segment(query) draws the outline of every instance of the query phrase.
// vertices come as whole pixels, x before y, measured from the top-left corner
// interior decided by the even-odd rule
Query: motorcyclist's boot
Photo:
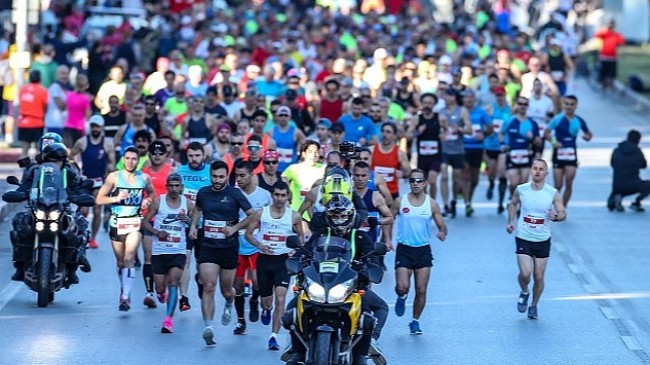
[[[15,263],[15,271],[11,278],[12,281],[23,281],[25,272],[24,273],[23,263]]]
[[[72,285],[79,284],[79,278],[76,273],[77,269],[77,265],[67,265],[67,273],[68,271],[67,279],[67,283],[68,285]]]
[[[287,360],[286,365],[296,365],[303,364],[305,361],[305,353],[297,352],[294,351],[289,357],[288,362]]]
[[[91,267],[90,263],[85,254],[81,254],[78,258],[78,265],[81,270],[81,271],[86,273],[91,272]]]
[[[355,355],[353,359],[352,365],[367,365],[368,363],[367,357],[364,355]]]

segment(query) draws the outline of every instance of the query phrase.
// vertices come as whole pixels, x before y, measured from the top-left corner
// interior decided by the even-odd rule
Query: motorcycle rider
[[[52,142],[62,138],[55,133],[47,133],[40,139],[38,144],[42,151],[37,158],[38,163],[29,165],[23,175],[21,183],[17,190],[22,192],[29,193],[41,163],[48,162],[53,162],[58,164],[60,168],[64,170],[67,175],[66,191],[70,197],[82,193],[81,186],[82,179],[75,170],[66,163],[68,156],[68,150],[62,142]],[[18,212],[12,220],[13,232],[21,232],[20,235],[11,233],[10,238],[13,248],[13,262],[16,270],[12,277],[13,281],[24,281],[24,266],[30,259],[33,243],[27,242],[21,246],[19,238],[33,237],[33,231],[30,212]],[[88,241],[88,223],[78,212],[74,212],[72,216],[78,228],[79,235],[75,235],[76,239],[65,241],[66,245],[77,252],[76,263],[67,263],[68,275],[67,280],[69,284],[79,284],[79,279],[76,274],[77,269],[80,265],[83,272],[91,272],[91,267],[85,255],[85,248]]]
[[[315,232],[300,250],[295,254],[299,255],[308,252],[312,252],[312,246],[320,237],[332,235],[346,239],[356,246],[352,248],[354,253],[354,262],[368,257],[368,262],[378,265],[378,258],[374,251],[373,243],[366,232],[353,228],[355,224],[356,210],[350,199],[340,194],[334,194],[326,206],[325,219],[327,226],[327,230]],[[377,320],[376,325],[372,333],[364,333],[361,339],[354,348],[352,365],[366,365],[368,352],[376,356],[383,356],[376,344],[388,315],[388,304],[369,288],[370,282],[366,276],[357,270],[359,273],[357,287],[366,291],[362,298],[362,312],[372,312]],[[286,351],[291,353],[286,365],[296,365],[305,361],[305,354],[306,350],[294,332],[291,330],[291,349]],[[298,295],[287,304],[287,311],[296,306]],[[355,270],[359,268],[352,264]]]

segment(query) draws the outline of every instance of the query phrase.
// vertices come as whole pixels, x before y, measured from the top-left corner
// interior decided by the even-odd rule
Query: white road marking
[[[568,267],[570,271],[574,274],[582,274],[583,272],[582,268],[579,265],[575,264],[568,264]]]
[[[0,311],[15,297],[23,286],[23,282],[17,282],[11,281],[0,293]]]
[[[610,307],[600,307],[601,312],[602,312],[606,319],[613,320],[619,319],[619,317],[615,310]]]
[[[627,347],[630,351],[643,351],[643,348],[638,340],[633,336],[621,336],[621,338]]]

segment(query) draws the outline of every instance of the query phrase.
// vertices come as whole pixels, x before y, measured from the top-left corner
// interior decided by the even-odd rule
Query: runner
[[[437,192],[437,185],[438,175],[441,170],[441,140],[440,136],[447,130],[447,123],[446,119],[433,110],[438,101],[438,97],[432,93],[424,93],[420,98],[420,104],[421,110],[418,114],[418,119],[417,126],[413,122],[411,129],[407,134],[417,134],[417,167],[426,172],[430,191],[430,195],[435,201]]]
[[[405,152],[400,149],[396,144],[397,134],[397,126],[391,122],[384,122],[381,127],[381,143],[371,147],[372,155],[372,167],[376,174],[381,175],[386,182],[389,192],[394,200],[399,196],[399,180],[401,176],[407,176],[410,172],[411,168]]]
[[[289,121],[291,116],[291,111],[289,107],[285,106],[280,106],[277,111],[275,118],[276,125],[272,129],[269,134],[276,143],[278,152],[280,156],[279,161],[279,170],[282,174],[289,166],[297,161],[296,150],[304,150],[305,136],[301,130],[294,126],[289,125]]]
[[[280,172],[278,172],[279,154],[274,150],[270,149],[265,151],[262,157],[263,163],[263,172],[257,174],[258,186],[266,190],[271,194],[273,185],[278,181],[283,180],[282,176]]]
[[[268,149],[276,149],[276,143],[270,135],[264,133],[264,127],[266,126],[268,119],[268,114],[262,109],[256,109],[251,118],[250,119],[250,123],[252,128],[251,132],[247,133],[245,139],[245,148],[247,146],[249,139],[253,136],[258,136],[261,140],[261,144],[264,151]],[[247,158],[248,154],[248,150],[244,148],[244,154]]]
[[[413,169],[409,175],[410,192],[406,196],[397,198],[392,208],[392,213],[397,219],[397,242],[395,263],[396,287],[397,300],[395,306],[395,312],[398,317],[404,316],[406,301],[410,287],[410,279],[414,274],[415,294],[413,309],[413,319],[409,324],[410,332],[413,336],[422,334],[419,319],[425,307],[427,290],[433,259],[430,245],[432,241],[431,221],[434,221],[438,229],[436,236],[440,241],[445,241],[447,234],[447,228],[445,224],[438,204],[426,194],[425,173],[419,169]]]
[[[264,166],[262,162],[262,145],[261,147],[262,140],[258,135],[254,135],[250,137],[245,149],[247,150],[248,154],[234,161],[234,165],[237,165],[237,161],[244,161],[249,163],[252,169],[253,177],[253,183],[258,186],[257,178],[256,174],[264,172]],[[235,170],[234,172],[234,168],[229,178],[229,184],[237,186]]]
[[[184,138],[188,138],[186,143],[199,142],[204,145],[209,142],[218,123],[217,119],[213,116],[205,112],[205,99],[201,96],[196,95],[189,98],[189,102],[192,107],[190,111],[183,120],[181,135]]]
[[[379,233],[381,228],[381,240],[387,247],[388,252],[393,249],[390,229],[393,223],[393,216],[382,195],[377,191],[369,188],[370,166],[362,161],[358,161],[353,168],[354,191],[362,198],[368,211],[368,217],[359,229],[368,233],[372,242],[380,242],[380,237]]]
[[[550,252],[551,240],[550,222],[559,222],[567,219],[567,214],[558,190],[545,183],[548,172],[548,165],[543,159],[537,159],[532,163],[531,181],[517,186],[510,202],[508,224],[506,229],[509,234],[516,230],[516,250],[519,273],[518,279],[521,291],[517,305],[518,312],[524,313],[528,308],[528,319],[538,319],[537,305],[544,289],[545,283],[544,276]],[[533,297],[530,307],[528,307],[530,277],[534,276]],[[517,219],[519,208],[522,212]]]
[[[112,138],[105,137],[103,129],[104,125],[104,118],[100,115],[93,115],[89,120],[90,130],[90,134],[77,140],[71,150],[71,159],[74,160],[77,155],[81,155],[82,167],[81,172],[86,178],[94,181],[93,191],[93,195],[96,196],[99,189],[104,183],[104,178],[108,172],[115,171],[115,153]],[[89,244],[89,248],[99,248],[96,238],[102,219],[102,206],[96,205],[92,208],[93,214]],[[87,215],[89,208],[82,208],[83,215]]]
[[[572,194],[573,186],[573,181],[576,175],[578,165],[577,154],[577,146],[576,141],[579,131],[582,130],[582,138],[588,142],[593,138],[593,134],[589,129],[584,119],[575,114],[577,108],[578,100],[576,96],[572,95],[567,95],[563,100],[564,112],[557,115],[552,119],[545,133],[547,139],[552,141],[553,149],[553,175],[555,186],[560,192],[564,186],[564,191],[562,196],[564,206],[567,207]]]
[[[506,176],[506,155],[502,150],[502,146],[500,140],[501,131],[504,126],[505,122],[511,120],[511,109],[506,99],[505,90],[503,86],[499,85],[493,88],[496,99],[496,101],[487,107],[486,112],[491,116],[493,133],[485,138],[484,142],[485,154],[485,158],[488,172],[489,186],[487,190],[487,200],[492,200],[494,192],[495,182],[497,178],[499,182],[498,187],[498,204],[497,213],[502,214],[505,210],[503,203],[508,184]]]
[[[135,137],[136,133],[142,130],[147,130],[151,136],[151,140],[157,139],[153,130],[145,124],[145,108],[143,104],[139,103],[132,107],[129,113],[130,117],[130,121],[118,128],[118,129],[114,137],[114,143],[122,149],[135,144]]]
[[[258,278],[260,293],[262,297],[262,308],[261,322],[265,325],[272,323],[271,335],[268,341],[268,349],[276,352],[280,349],[277,338],[281,323],[281,318],[285,308],[285,301],[290,278],[285,266],[285,262],[292,250],[286,247],[286,241],[287,237],[296,233],[302,244],[304,237],[301,218],[298,213],[287,207],[287,203],[289,199],[289,187],[287,183],[280,181],[274,184],[272,196],[272,205],[265,207],[261,210],[254,213],[251,218],[245,233],[247,241],[251,243],[259,249],[260,253],[258,257]],[[259,225],[259,231],[256,236],[253,235],[254,231]]]
[[[231,135],[230,140],[230,148],[229,152],[224,156],[222,160],[226,163],[229,171],[233,171],[234,163],[236,160],[244,157],[243,152],[244,139],[244,135],[237,133]],[[217,161],[216,159],[212,162]]]
[[[383,177],[379,174],[375,174],[375,170],[371,170],[369,177],[368,186],[370,189],[379,191],[390,208],[392,206],[393,200],[392,196]],[[362,161],[372,167],[372,159],[373,155],[371,150],[366,147],[362,147],[359,153],[357,161]]]
[[[161,328],[161,333],[173,333],[173,327],[172,317],[175,311],[179,285],[186,259],[186,226],[190,221],[190,216],[194,207],[193,203],[182,195],[183,188],[182,177],[176,173],[171,173],[166,180],[167,192],[154,199],[143,221],[143,226],[145,230],[153,235],[152,260],[157,297],[160,303],[166,303],[166,315]],[[149,223],[155,217],[153,226]]]
[[[248,218],[242,221],[238,221],[240,208],[249,216],[254,212],[250,204],[241,191],[227,184],[228,172],[228,167],[224,161],[215,161],[210,166],[211,186],[202,187],[198,192],[189,235],[190,239],[197,239],[199,219],[203,216],[203,237],[200,244],[199,260],[199,275],[203,286],[201,300],[202,314],[205,326],[202,335],[207,346],[215,346],[214,331],[212,325],[215,310],[214,297],[216,286],[218,279],[221,292],[226,302],[221,320],[223,326],[227,326],[231,321],[231,313],[235,295],[233,286],[238,257],[238,231],[248,224]]]
[[[184,196],[193,203],[196,201],[196,196],[199,190],[204,187],[210,185],[210,167],[204,162],[205,158],[204,147],[198,142],[193,142],[188,145],[187,153],[187,164],[181,165],[178,169],[178,174],[183,178]],[[201,232],[200,230],[198,239],[187,238],[186,255],[186,259],[180,283],[180,291],[181,297],[179,301],[179,310],[186,311],[191,308],[188,291],[191,271],[192,253],[193,249],[198,266],[199,246],[201,238]],[[198,226],[201,227],[201,221]]]
[[[206,145],[206,154],[211,161],[223,160],[230,150],[230,138],[232,134],[232,129],[227,123],[219,124],[216,130],[216,138],[214,138]]]
[[[533,91],[530,99],[529,100],[529,104],[527,116],[538,124],[540,134],[540,138],[544,139],[544,132],[547,126],[548,122],[553,116],[555,107],[552,99],[542,93],[542,84],[540,80],[536,79],[533,83]],[[544,143],[542,143],[538,146],[534,146],[533,150],[534,152],[535,158],[541,158],[544,148]]]
[[[110,222],[110,237],[117,263],[117,271],[120,282],[121,290],[119,302],[119,311],[126,311],[130,310],[130,294],[135,276],[135,257],[137,253],[141,237],[140,231],[141,225],[141,210],[149,205],[150,199],[143,196],[145,192],[152,198],[155,194],[150,177],[136,170],[140,156],[136,147],[127,147],[124,151],[123,158],[125,169],[121,171],[111,172],[97,194],[96,204],[101,205],[113,204]]]
[[[257,267],[258,249],[245,238],[245,228],[239,231],[239,252],[237,268],[234,281],[235,297],[235,308],[237,315],[237,324],[232,334],[238,335],[242,335],[246,333],[246,321],[244,316],[245,296],[245,282],[247,275],[252,282],[249,317],[250,322],[256,322],[259,318],[259,297],[260,293],[258,284],[257,273]],[[266,190],[256,185],[253,181],[252,167],[251,163],[243,160],[239,160],[235,162],[234,174],[238,188],[240,189],[252,207],[256,212],[271,204],[271,194]],[[246,218],[246,214],[242,211],[240,211],[239,217],[241,221]],[[255,138],[260,139],[256,135]]]

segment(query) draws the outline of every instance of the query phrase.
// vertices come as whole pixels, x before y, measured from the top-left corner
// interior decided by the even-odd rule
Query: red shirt
[[[386,182],[389,192],[394,195],[399,193],[399,180],[397,176],[397,171],[401,168],[399,158],[399,148],[396,144],[391,151],[387,153],[383,153],[380,149],[380,145],[376,144],[373,150],[372,159],[372,167],[376,174],[378,174],[382,176]]]
[[[623,45],[625,41],[621,34],[613,30],[607,28],[599,31],[596,33],[595,37],[602,40],[602,47],[599,54],[601,59],[616,60],[617,56],[617,47]]]
[[[37,83],[30,83],[20,88],[19,99],[19,115],[18,128],[44,128],[44,118],[48,101],[48,93],[47,89]]]
[[[343,100],[339,98],[335,101],[330,101],[323,97],[320,102],[320,117],[329,119],[333,123],[338,121],[342,114],[343,104]]]

